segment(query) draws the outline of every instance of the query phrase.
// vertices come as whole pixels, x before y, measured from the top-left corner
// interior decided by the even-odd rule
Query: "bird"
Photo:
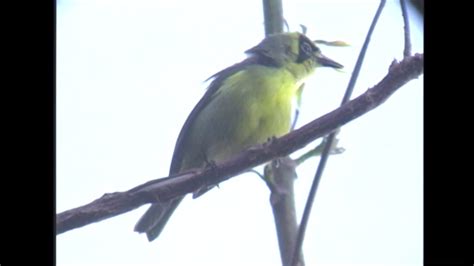
[[[245,51],[247,58],[242,61],[224,69],[211,76],[208,80],[212,80],[203,96],[192,110],[184,123],[176,142],[169,172],[172,175],[195,168],[201,168],[207,166],[209,162],[218,163],[254,145],[261,144],[272,138],[280,137],[290,132],[292,115],[292,107],[299,89],[318,67],[343,68],[342,65],[323,55],[315,43],[304,34],[297,32],[287,32],[267,35],[259,44]],[[159,236],[173,213],[185,196],[181,196],[165,202],[153,203],[136,224],[135,231],[141,233],[146,233],[149,242],[153,241]],[[194,197],[199,196],[211,188],[207,187],[194,192]]]

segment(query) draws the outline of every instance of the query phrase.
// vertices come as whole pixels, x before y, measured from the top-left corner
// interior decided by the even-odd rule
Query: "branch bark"
[[[404,49],[403,54],[404,52],[404,57],[410,56],[411,54],[411,43],[410,32],[409,21],[406,3],[406,0],[400,0],[400,4],[404,23]]]
[[[298,231],[298,224],[296,214],[294,191],[294,181],[297,177],[296,169],[297,163],[288,156],[284,156],[275,160],[265,166],[265,174],[264,174],[267,184],[271,191],[270,202],[272,208],[277,234],[281,260],[283,266],[290,265]],[[297,260],[299,266],[305,266],[303,253],[299,252]]]
[[[397,90],[409,81],[416,78],[423,73],[423,54],[415,54],[414,56],[406,57],[400,62],[393,62],[387,75],[379,83],[348,103],[292,132],[282,137],[261,145],[257,145],[216,166],[210,166],[203,169],[195,170],[166,178],[153,180],[124,192],[118,192],[106,194],[100,198],[88,204],[57,214],[56,219],[56,234],[60,234],[73,229],[106,219],[135,209],[145,204],[166,200],[192,192],[206,184],[217,184],[256,166],[278,157],[285,156],[303,147],[312,141],[326,135],[335,129],[359,117],[380,105],[386,100]]]
[[[282,0],[263,0],[263,7],[265,26],[265,35],[283,32],[283,15]]]

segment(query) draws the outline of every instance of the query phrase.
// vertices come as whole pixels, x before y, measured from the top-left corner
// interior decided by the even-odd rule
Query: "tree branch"
[[[404,24],[404,57],[410,56],[411,54],[411,45],[410,32],[409,21],[406,3],[406,0],[400,0],[400,2]]]
[[[278,240],[279,247],[282,264],[284,266],[290,265],[298,231],[298,224],[296,216],[294,185],[294,181],[297,177],[296,168],[298,164],[288,156],[285,156],[274,160],[265,166],[265,172],[264,177],[271,192],[270,201],[273,213]],[[303,254],[301,251],[298,255],[298,266],[305,266]]]
[[[391,65],[388,74],[379,83],[348,103],[292,132],[282,137],[261,145],[257,145],[215,166],[209,166],[203,169],[194,170],[166,178],[149,181],[128,191],[106,194],[100,198],[88,204],[57,214],[56,221],[56,233],[59,234],[130,211],[148,203],[168,200],[192,192],[206,184],[208,185],[217,184],[249,169],[278,157],[285,156],[303,147],[312,141],[326,135],[335,129],[359,117],[380,105],[386,100],[398,89],[411,80],[416,78],[423,73],[423,54],[415,54]]]
[[[283,17],[282,0],[263,0],[263,6],[265,26],[265,34],[266,36],[270,34],[279,33],[283,32]]]
[[[281,260],[284,266],[289,265],[292,255],[292,251],[298,230],[298,226],[294,196],[294,181],[296,177],[296,165],[289,156],[277,158],[265,166],[264,179],[271,192],[270,201],[273,213],[278,240]],[[271,34],[283,32],[283,24],[284,26],[282,0],[263,0],[263,6],[265,26],[265,35],[267,36]],[[301,95],[301,91],[304,85],[299,88],[298,102],[298,106],[296,110],[291,131],[293,130],[298,118]],[[299,266],[304,266],[304,261],[302,251],[298,255]]]

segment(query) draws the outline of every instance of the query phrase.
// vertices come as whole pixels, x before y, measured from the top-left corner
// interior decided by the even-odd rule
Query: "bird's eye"
[[[307,55],[310,55],[312,53],[312,49],[311,45],[307,42],[302,42],[300,47],[301,51]]]

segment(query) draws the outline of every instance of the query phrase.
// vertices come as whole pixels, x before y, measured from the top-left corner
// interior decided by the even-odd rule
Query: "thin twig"
[[[411,44],[410,33],[409,20],[406,3],[406,0],[400,0],[400,5],[401,7],[404,24],[404,57],[412,56],[411,55]]]
[[[310,158],[318,156],[320,156],[322,153],[323,148],[327,142],[328,138],[323,138],[323,141],[314,148],[303,154],[301,156],[294,160],[297,166],[301,165],[303,163]],[[333,146],[330,151],[330,154],[333,155],[340,154],[344,152],[346,150],[342,147],[337,147],[338,141],[337,137],[333,142]]]
[[[304,240],[305,233],[311,210],[317,190],[321,177],[328,159],[331,148],[337,132],[332,132],[327,139],[327,143],[324,147],[318,167],[310,190],[301,221],[293,254],[291,265],[296,266],[298,262],[298,255],[301,251],[302,244]],[[377,10],[370,27],[355,66],[350,80],[341,104],[341,106],[348,102],[351,96],[365,56],[370,40],[372,34],[376,24],[385,4],[386,0],[381,0],[380,4]]]

